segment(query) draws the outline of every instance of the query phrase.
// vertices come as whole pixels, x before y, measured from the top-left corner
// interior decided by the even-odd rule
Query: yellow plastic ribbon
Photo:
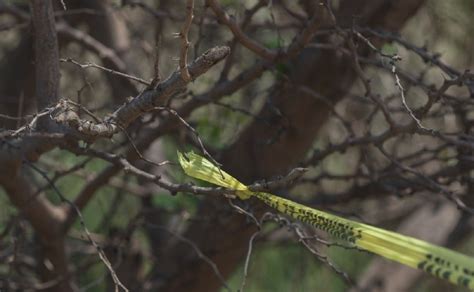
[[[439,278],[447,280],[454,284],[474,290],[474,259],[463,254],[410,237],[393,232],[326,213],[268,193],[250,191],[247,187],[236,179],[213,164],[205,158],[192,152],[184,154],[178,152],[179,161],[185,173],[190,176],[235,191],[240,200],[254,197],[259,199],[271,207],[298,220],[312,225],[317,228],[325,231],[340,240],[347,242],[356,247],[373,253],[408,266],[414,268],[420,269]]]

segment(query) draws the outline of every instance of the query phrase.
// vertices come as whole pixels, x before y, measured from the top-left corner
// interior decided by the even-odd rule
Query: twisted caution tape
[[[219,168],[203,157],[191,152],[184,154],[178,152],[178,156],[181,166],[187,175],[234,191],[239,198],[244,200],[252,197],[256,197],[271,207],[296,219],[320,229],[339,239],[344,241],[356,247],[373,253],[408,266],[414,268],[420,269],[439,278],[445,279],[454,284],[474,290],[474,259],[463,254],[416,239],[369,225],[346,219],[326,213],[268,193],[250,191],[246,186],[230,175]]]

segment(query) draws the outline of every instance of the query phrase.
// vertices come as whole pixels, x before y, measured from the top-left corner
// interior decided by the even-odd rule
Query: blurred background
[[[166,181],[181,184],[190,182],[176,163],[176,150],[202,152],[204,148],[230,173],[246,184],[278,178],[298,166],[309,170],[297,183],[275,190],[276,194],[341,216],[406,234],[473,255],[473,110],[474,84],[472,72],[474,52],[474,2],[467,0],[439,1],[387,0],[341,1],[287,0],[212,1],[196,0],[189,34],[189,63],[212,47],[226,45],[232,50],[228,57],[174,95],[165,106],[145,114],[113,138],[97,140],[90,148],[122,155],[135,166]],[[50,178],[47,182],[39,172],[21,169],[35,196],[43,196],[56,207],[65,203],[57,193],[80,205],[83,220],[76,220],[63,236],[73,291],[115,291],[114,281],[83,230],[86,225],[94,241],[102,247],[122,283],[132,291],[265,291],[464,291],[456,287],[419,272],[357,250],[342,247],[320,230],[287,221],[256,201],[232,202],[226,197],[172,192],[99,158],[76,155],[67,149],[58,147],[41,155],[34,164]],[[103,118],[148,87],[116,72],[121,72],[157,84],[178,69],[182,42],[179,33],[187,16],[186,1],[52,0],[59,47],[60,96],[78,103],[98,117]],[[35,97],[35,73],[34,38],[29,1],[0,1],[0,129],[7,133],[31,121],[31,115],[41,111]],[[40,271],[42,250],[46,247],[22,210],[14,206],[7,188],[0,189],[0,291],[58,291]],[[254,221],[236,208],[243,209],[259,222],[258,228]],[[166,108],[175,110],[179,118]]]

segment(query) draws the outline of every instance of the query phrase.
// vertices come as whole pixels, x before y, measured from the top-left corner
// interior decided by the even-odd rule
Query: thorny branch
[[[124,267],[109,263],[98,244],[108,240],[97,241],[85,226],[81,212],[90,205],[102,186],[123,189],[124,202],[129,194],[148,204],[158,192],[144,182],[149,182],[173,194],[180,192],[207,196],[216,201],[222,196],[228,199],[232,208],[248,217],[258,229],[245,237],[244,269],[240,286],[242,292],[252,274],[251,261],[256,243],[273,240],[262,228],[265,222],[272,221],[293,231],[295,239],[350,285],[354,285],[347,273],[336,266],[315,244],[331,247],[339,245],[309,234],[304,227],[275,214],[260,215],[252,203],[241,206],[230,199],[236,198],[232,190],[182,183],[167,171],[176,164],[153,156],[158,150],[149,146],[167,136],[180,143],[181,127],[193,135],[194,146],[210,160],[218,164],[210,152],[232,170],[232,160],[220,159],[225,151],[214,145],[212,135],[200,130],[200,115],[197,110],[209,105],[219,106],[205,111],[205,120],[215,122],[220,133],[234,132],[232,139],[247,139],[252,146],[241,150],[240,154],[252,152],[254,161],[260,157],[251,151],[264,146],[270,152],[278,149],[281,137],[290,136],[293,143],[284,153],[289,157],[301,145],[298,138],[310,134],[303,128],[294,128],[299,116],[288,120],[275,139],[249,138],[241,133],[239,122],[249,118],[273,131],[280,118],[292,115],[287,109],[308,97],[315,103],[298,109],[316,112],[326,125],[315,143],[305,145],[306,159],[286,165],[288,175],[281,177],[253,177],[249,188],[254,191],[277,192],[292,196],[292,189],[307,190],[315,195],[296,199],[361,218],[372,211],[364,207],[366,202],[388,206],[395,195],[397,202],[424,200],[453,202],[467,217],[473,214],[472,183],[473,158],[472,118],[474,83],[473,73],[446,63],[441,56],[392,31],[371,28],[384,14],[379,12],[367,22],[353,14],[345,15],[352,23],[335,17],[344,10],[333,11],[330,1],[323,1],[324,5],[302,6],[285,1],[257,1],[250,7],[242,6],[242,13],[230,6],[219,5],[219,1],[207,0],[208,13],[192,0],[187,0],[185,13],[175,14],[172,6],[160,5],[159,9],[142,1],[126,1],[116,7],[77,7],[72,3],[42,19],[13,4],[0,1],[0,13],[12,16],[15,21],[1,26],[0,30],[19,34],[32,19],[38,28],[48,28],[51,42],[55,30],[61,41],[71,42],[85,51],[93,52],[99,61],[79,63],[88,55],[80,54],[63,45],[64,60],[79,68],[73,72],[61,72],[65,77],[60,81],[73,84],[71,76],[90,68],[98,69],[129,83],[139,92],[136,82],[145,85],[145,89],[122,105],[98,104],[105,98],[90,85],[92,96],[78,102],[51,93],[36,96],[42,105],[35,112],[19,106],[12,112],[0,112],[0,122],[18,122],[17,127],[7,127],[0,132],[0,166],[3,173],[22,175],[17,177],[0,177],[0,182],[19,209],[29,213],[25,215],[38,233],[53,234],[59,225],[65,234],[78,218],[94,251],[81,244],[72,254],[98,254],[109,270],[115,290],[122,284],[132,289],[117,269]],[[151,20],[156,21],[158,39],[165,27],[180,27],[179,69],[164,80],[147,81],[148,69],[136,75],[121,51],[110,44],[122,41],[111,33],[104,37],[91,33],[95,17],[111,18],[123,16],[133,33],[131,38],[139,56],[152,55],[155,68],[155,77],[166,71],[167,55],[176,55],[176,50],[168,50],[164,42],[160,46],[160,56],[153,54],[153,42],[141,28]],[[218,284],[230,289],[225,282],[229,272],[215,258],[221,256],[216,249],[204,249],[198,236],[185,236],[190,222],[175,223],[178,212],[155,206],[158,225],[184,244],[216,277]],[[52,288],[63,278],[54,278],[45,282],[21,284],[22,264],[32,273],[31,256],[15,245],[15,250],[1,250],[0,258],[14,258],[10,265],[11,287]],[[60,60],[50,49],[36,64],[38,92],[55,92],[58,84],[55,71]],[[304,55],[309,56],[304,65],[318,67],[316,55],[343,61],[320,71],[314,76],[298,76],[312,80],[307,85],[294,78],[296,60]],[[227,41],[216,31],[231,31],[230,47],[214,47],[188,64],[189,31],[198,31],[194,53],[199,54],[199,48]],[[87,157],[71,167],[49,158],[49,151],[58,145],[63,151]],[[72,174],[85,183],[72,201],[59,184]],[[348,71],[357,79],[353,87],[341,82],[335,94],[330,87],[312,85],[320,80],[339,82]],[[276,102],[268,79],[280,85],[292,86],[290,98]],[[183,93],[189,84],[225,58],[225,63],[219,74],[209,73],[202,85],[195,83],[190,91]],[[21,166],[31,166],[47,183],[36,183]],[[17,237],[12,232],[22,219],[18,219],[2,232],[0,239]],[[202,228],[194,233],[206,236],[206,222],[199,212],[191,217],[192,222],[202,221]],[[53,189],[65,204],[55,205],[44,195]],[[153,247],[140,254],[145,257],[168,244],[157,239]],[[156,276],[149,272],[139,289],[153,287]],[[386,42],[405,51],[389,54],[381,47]],[[275,115],[262,116],[255,108],[264,103]],[[105,220],[121,215],[119,199]],[[108,165],[96,174],[89,166],[101,160]],[[268,45],[261,31],[278,40],[278,47]],[[407,212],[387,212],[384,217],[398,220]],[[443,74],[443,80],[433,82],[427,71]],[[416,57],[425,63],[421,70],[410,63]],[[54,121],[54,127],[39,128],[42,120]],[[135,224],[121,236],[128,238],[140,224]],[[133,183],[119,175],[123,172],[139,181]],[[271,21],[261,19],[261,11],[270,13]],[[141,20],[127,16],[132,7]],[[54,223],[49,230],[38,219]],[[49,50],[43,43],[36,43],[38,50]],[[422,106],[411,106],[411,102],[422,99]],[[147,264],[162,260],[149,257]],[[389,79],[392,86],[379,85]],[[67,278],[81,271],[67,272]],[[99,137],[115,139],[98,142]],[[231,218],[218,214],[223,221]],[[31,213],[27,205],[36,207]],[[200,21],[192,22],[194,14]],[[177,96],[191,97],[186,101]],[[109,66],[99,65],[106,60]],[[79,19],[88,16],[87,22]],[[22,91],[18,96],[28,96]]]
[[[249,239],[247,254],[244,263],[244,271],[243,273],[239,291],[244,291],[245,284],[249,273],[249,266],[255,240],[262,232],[263,225],[268,222],[274,222],[278,224],[280,228],[285,227],[294,232],[299,241],[313,254],[322,262],[325,264],[337,274],[343,278],[350,286],[355,286],[354,281],[350,278],[348,274],[336,267],[327,256],[318,251],[312,242],[313,240],[329,247],[334,246],[340,246],[339,244],[326,241],[316,236],[308,236],[300,224],[292,222],[286,218],[270,212],[264,213],[258,221],[253,214],[245,210],[229,201],[232,207],[236,209],[238,212],[247,216],[257,225],[258,229]]]
[[[188,48],[189,50],[190,43],[188,39],[188,35],[194,15],[193,16],[194,4],[194,0],[186,0],[186,16],[184,24],[182,29],[179,34],[182,41],[180,54],[179,65],[180,70],[182,79],[187,82],[191,82],[191,76],[189,73],[187,66]]]

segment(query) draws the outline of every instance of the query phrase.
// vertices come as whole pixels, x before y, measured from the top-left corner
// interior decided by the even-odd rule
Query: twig
[[[194,0],[186,0],[186,17],[181,32],[178,34],[182,41],[180,54],[179,65],[181,76],[185,82],[191,82],[191,76],[188,70],[187,65],[187,59],[188,51],[190,44],[188,37],[189,30],[194,16],[193,17],[194,4]]]
[[[235,191],[222,188],[208,187],[202,187],[189,184],[177,184],[161,180],[161,177],[147,172],[140,169],[131,164],[128,160],[121,156],[116,154],[98,151],[90,148],[70,147],[68,149],[72,152],[81,155],[96,157],[102,159],[122,168],[126,172],[128,172],[153,183],[172,193],[183,192],[195,194],[213,195],[222,196],[233,195]],[[103,175],[108,178],[107,173]]]
[[[160,33],[161,32],[157,31],[155,39],[155,43],[154,58],[155,58],[154,63],[153,70],[154,68],[154,76],[151,82],[150,86],[154,89],[159,85],[161,81],[160,64],[160,52],[159,48],[160,44]]]
[[[211,267],[215,274],[219,279],[224,287],[229,291],[232,291],[226,282],[224,278],[220,272],[217,265],[209,257],[205,255],[195,243],[179,234],[172,231],[164,227],[156,225],[150,223],[146,223],[146,225],[148,225],[153,228],[165,231],[191,247],[195,252],[198,256],[198,257],[204,261]]]
[[[394,55],[384,53],[379,49],[374,46],[370,41],[359,32],[353,32],[357,37],[366,43],[368,47],[381,56],[381,57],[388,58],[391,65],[391,71],[395,79],[395,84],[399,91],[400,92],[402,104],[410,116],[416,123],[419,128],[426,131],[435,131],[432,129],[430,129],[423,126],[420,119],[418,119],[407,103],[405,95],[405,90],[401,83],[400,79],[397,72],[396,62],[400,61],[401,57],[396,54],[392,54]],[[386,118],[389,123],[393,127],[394,123],[392,118],[388,115],[386,107],[379,103]]]
[[[67,6],[66,5],[65,0],[60,0],[63,10],[66,11],[67,10]]]
[[[253,234],[250,238],[248,246],[248,250],[246,256],[244,266],[244,270],[243,274],[240,288],[239,292],[243,292],[246,283],[246,279],[248,275],[248,270],[251,256],[253,248],[253,244],[256,237],[260,234],[260,230],[259,230]]]
[[[80,119],[77,114],[71,111],[67,104],[63,102],[56,105],[62,115],[54,118],[57,122],[71,127],[83,135],[82,139],[86,139],[93,140],[99,137],[110,137],[121,130],[120,127],[125,128],[133,121],[143,114],[152,110],[156,107],[164,105],[174,94],[185,87],[189,82],[184,81],[181,77],[179,70],[171,75],[154,89],[150,88],[144,91],[120,107],[106,119],[100,123],[96,123],[89,121]],[[215,47],[205,52],[187,67],[193,79],[203,74],[229,54],[229,47]]]
[[[12,137],[16,137],[21,133],[25,131],[34,129],[37,123],[38,119],[42,117],[50,114],[54,108],[46,108],[41,112],[35,115],[33,115],[33,119],[27,124],[19,128],[10,134],[9,134],[6,136]]]
[[[121,128],[123,133],[124,133],[135,152],[141,160],[142,160],[150,164],[155,166],[160,167],[164,165],[170,164],[172,162],[168,161],[168,160],[157,163],[153,161],[148,159],[140,152],[138,148],[133,141],[132,137],[130,137],[130,136],[126,130],[127,129]]]
[[[417,126],[421,129],[429,132],[433,132],[435,130],[426,127],[422,125],[421,120],[416,117],[414,113],[408,105],[406,99],[405,94],[405,90],[402,85],[399,77],[397,73],[396,67],[394,63],[392,63],[392,67],[391,71],[394,76],[395,80],[395,84],[396,86],[399,90],[401,96],[401,100],[404,107],[408,113],[411,118],[416,122]]]
[[[94,68],[99,69],[108,73],[135,81],[145,85],[150,86],[150,82],[138,77],[121,72],[90,62],[88,62],[84,64],[82,64],[76,61],[71,58],[67,58],[65,59],[60,59],[61,62],[70,63],[71,63],[83,69]]]
[[[268,181],[255,183],[247,187],[252,191],[259,192],[272,191],[284,188],[287,188],[293,185],[301,176],[305,174],[309,170],[306,168],[294,168],[285,176],[276,178],[276,179]]]
[[[129,290],[122,284],[115,271],[112,265],[100,247],[93,239],[91,234],[88,229],[86,225],[82,214],[77,206],[71,201],[65,197],[62,193],[56,186],[54,182],[50,180],[47,174],[32,163],[26,160],[25,163],[42,176],[51,186],[63,202],[66,202],[69,206],[71,208],[75,211],[82,227],[87,237],[90,242],[96,249],[100,258],[105,265],[109,271],[114,283],[116,286],[116,291],[118,291],[118,287],[122,288],[124,291],[128,292]]]
[[[322,254],[309,244],[309,240],[314,238],[312,237],[308,237],[299,224],[293,223],[288,219],[284,217],[277,214],[270,213],[266,213],[262,216],[261,223],[271,220],[276,222],[282,226],[286,226],[293,231],[303,245],[322,262],[327,265],[337,274],[341,276],[350,286],[355,286],[355,282],[351,279],[347,273],[339,269],[331,262],[327,256]],[[325,240],[320,242],[326,242]]]
[[[294,231],[299,238],[303,245],[322,262],[329,266],[329,268],[333,270],[336,274],[340,275],[350,286],[355,286],[355,282],[351,279],[347,273],[342,270],[338,268],[329,260],[328,256],[325,255],[321,253],[314,247],[308,242],[307,236],[301,228],[293,228]]]
[[[240,287],[239,292],[243,292],[245,287],[247,276],[248,278],[248,270],[250,262],[251,255],[253,250],[253,246],[255,238],[261,233],[262,228],[262,224],[252,213],[245,210],[239,206],[234,204],[232,200],[228,199],[228,202],[230,206],[237,210],[237,212],[243,214],[252,219],[253,223],[254,222],[258,229],[257,231],[253,233],[249,240],[247,253],[246,256],[244,266],[244,271],[243,273]]]
[[[251,51],[255,53],[261,57],[269,61],[272,61],[279,55],[275,52],[266,48],[257,42],[248,37],[240,28],[238,24],[234,21],[231,18],[222,8],[217,2],[216,0],[206,0],[206,4],[212,9],[219,21],[228,27],[241,44]]]
[[[174,110],[170,108],[166,107],[158,107],[154,109],[161,110],[163,110],[168,112],[173,115],[190,131],[191,131],[197,140],[201,150],[205,157],[211,160],[215,165],[220,166],[222,165],[214,159],[206,149],[199,135],[199,133]]]

